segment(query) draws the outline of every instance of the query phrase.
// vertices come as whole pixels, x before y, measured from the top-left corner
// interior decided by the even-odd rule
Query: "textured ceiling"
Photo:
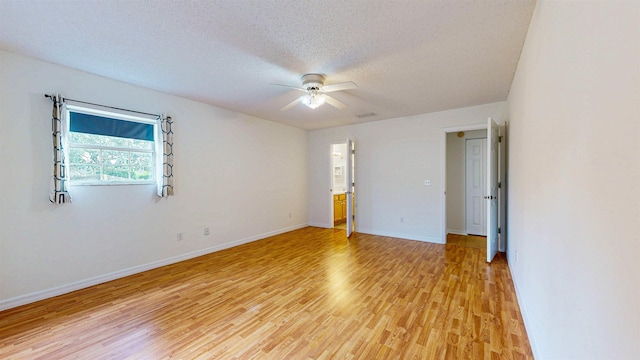
[[[115,79],[305,129],[315,129],[438,111],[506,100],[534,6],[535,1],[333,0],[208,0],[142,0],[62,1],[0,0],[0,48]],[[300,75],[310,72],[327,74],[327,84],[353,80],[358,89],[332,93],[335,98],[350,106],[342,111],[326,105],[314,110],[298,105],[285,113],[279,110],[302,93],[270,83],[300,85]],[[376,113],[374,117],[358,118],[363,113]]]

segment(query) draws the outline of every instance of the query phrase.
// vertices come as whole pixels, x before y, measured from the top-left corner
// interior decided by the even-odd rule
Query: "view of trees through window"
[[[96,182],[121,182],[152,181],[154,177],[154,141],[81,133],[77,132],[70,132],[69,141],[69,156],[70,178],[73,182],[87,183]]]

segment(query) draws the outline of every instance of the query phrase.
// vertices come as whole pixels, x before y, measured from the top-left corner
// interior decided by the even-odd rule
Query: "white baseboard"
[[[513,282],[516,295],[516,300],[520,309],[521,314],[523,319],[524,325],[534,358],[540,358],[535,339],[534,335],[531,330],[532,329],[531,325],[530,317],[527,310],[526,306],[519,300],[523,298],[520,293],[517,281],[513,271],[508,261],[507,262],[511,275],[512,282]]]
[[[463,235],[465,236],[469,234],[464,230],[454,229],[447,229],[447,233],[452,234],[459,235]]]
[[[240,245],[309,226],[305,223],[296,225],[249,237],[221,244],[149,263],[85,279],[75,282],[19,296],[0,301],[0,311],[42,300],[117,279],[138,273],[183,261]]]
[[[372,229],[356,228],[356,232],[374,235],[385,236],[399,238],[403,239],[420,241],[440,244],[444,244],[441,238],[423,236],[419,236],[412,234],[399,233],[393,232],[383,231]]]

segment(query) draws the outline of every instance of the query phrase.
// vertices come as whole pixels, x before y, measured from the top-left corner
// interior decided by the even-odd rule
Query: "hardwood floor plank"
[[[142,359],[373,359],[533,359],[516,299],[505,257],[499,254],[491,265],[485,263],[485,250],[451,244],[441,245],[357,233],[347,240],[344,231],[309,227],[258,241],[9,310],[0,313],[0,358],[7,359]]]

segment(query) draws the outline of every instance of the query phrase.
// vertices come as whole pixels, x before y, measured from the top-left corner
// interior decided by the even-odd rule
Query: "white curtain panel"
[[[64,118],[66,111],[62,111],[64,106],[62,96],[58,94],[51,97],[53,104],[52,117],[51,121],[52,125],[53,153],[53,173],[50,190],[50,201],[55,204],[71,203],[71,197],[69,191],[68,170],[67,161],[68,155],[67,138],[68,130]]]
[[[156,143],[156,151],[157,165],[156,167],[157,195],[161,197],[174,196],[173,175],[173,123],[172,118],[163,114],[159,118],[158,135]]]

